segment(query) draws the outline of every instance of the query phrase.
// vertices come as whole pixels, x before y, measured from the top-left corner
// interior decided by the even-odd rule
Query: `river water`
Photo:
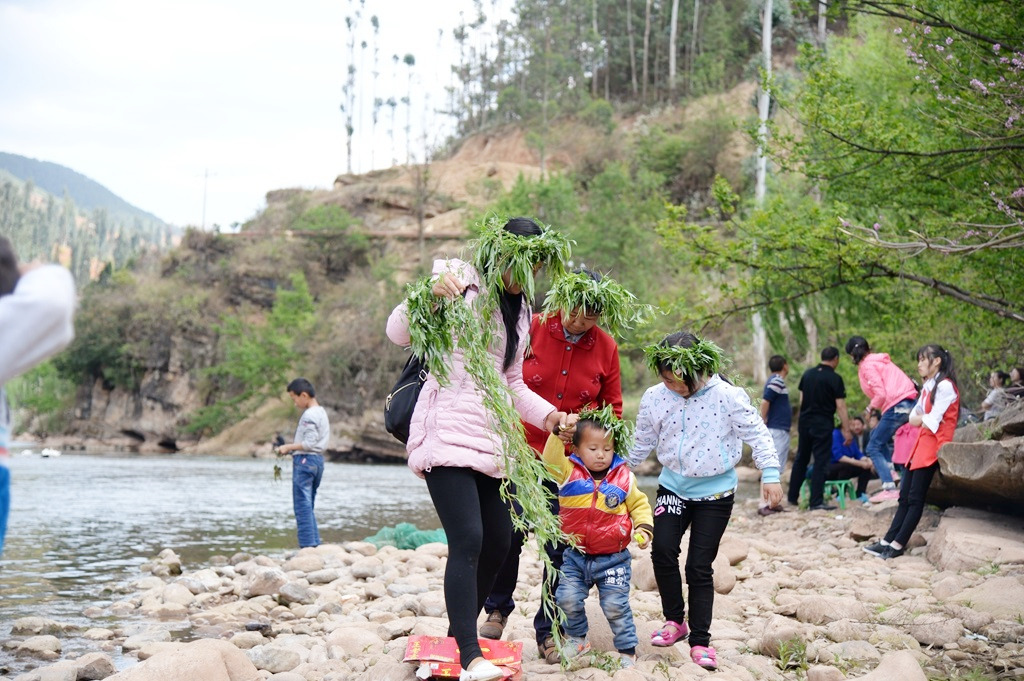
[[[5,551],[0,564],[0,645],[9,638],[12,621],[23,616],[40,616],[83,627],[121,627],[124,619],[86,618],[82,611],[91,606],[106,606],[123,596],[110,590],[142,577],[139,567],[164,548],[171,548],[181,557],[185,571],[204,568],[211,556],[242,552],[278,556],[297,547],[291,499],[290,462],[284,461],[283,480],[273,481],[273,460],[67,454],[58,458],[12,457],[12,504]],[[424,483],[403,465],[328,464],[315,503],[322,540],[329,543],[364,539],[384,527],[407,521],[425,530],[440,527]],[[0,647],[0,675],[15,675],[38,663],[16,658]],[[62,638],[65,655],[96,649],[96,643],[73,636]],[[656,486],[655,478],[640,478],[641,487],[651,496]],[[115,658],[120,668],[133,662]]]
[[[186,570],[202,568],[213,554],[231,555],[239,551],[275,556],[297,547],[291,497],[290,462],[284,461],[283,481],[274,482],[272,460],[65,454],[58,458],[11,458],[12,505],[4,555],[0,561],[0,643],[8,638],[13,619],[36,615],[86,627],[115,627],[119,622],[85,618],[81,611],[92,605],[106,606],[122,596],[104,590],[142,577],[140,565],[166,547],[179,554]],[[323,542],[362,540],[383,527],[409,521],[424,529],[440,527],[424,484],[403,465],[338,464],[327,464],[315,506]],[[27,663],[0,649],[0,673],[24,671]],[[64,653],[96,648],[94,643],[65,638]]]

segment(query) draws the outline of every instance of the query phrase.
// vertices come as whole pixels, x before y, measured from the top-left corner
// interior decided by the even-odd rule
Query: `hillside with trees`
[[[788,355],[795,371],[814,361],[820,348],[862,334],[912,375],[918,346],[940,342],[957,358],[965,404],[980,403],[989,370],[1020,364],[1024,342],[1024,133],[1024,8],[1015,4],[928,0],[921,2],[709,2],[516,0],[509,12],[500,2],[478,3],[479,14],[453,29],[463,48],[446,106],[458,124],[459,138],[420,156],[394,114],[403,97],[407,115],[423,107],[412,75],[391,93],[374,91],[374,125],[391,123],[394,146],[406,145],[409,164],[362,175],[343,175],[332,190],[270,192],[266,210],[233,235],[188,234],[181,247],[103,276],[84,292],[75,345],[52,367],[50,376],[78,387],[77,401],[53,427],[81,438],[123,436],[195,451],[251,451],[287,422],[281,376],[313,376],[339,426],[337,448],[360,452],[395,451],[380,427],[379,405],[404,357],[383,338],[383,322],[408,280],[424,272],[432,257],[457,254],[473,222],[489,212],[533,215],[576,240],[573,260],[609,273],[665,314],[623,344],[624,386],[634,398],[649,381],[636,350],[639,343],[685,326],[713,336],[735,360],[730,370],[739,382],[754,386],[764,358],[755,338],[762,332],[765,352]],[[369,51],[380,23],[357,16],[354,2],[347,38],[352,60],[340,124],[358,135],[357,96],[364,89],[356,46]],[[841,363],[854,406],[863,406],[853,366]],[[397,74],[415,74],[416,57],[389,59]]]
[[[105,209],[111,217],[118,221],[127,222],[138,220],[144,223],[164,224],[159,218],[129,203],[98,182],[74,170],[53,162],[43,161],[0,151],[0,171],[4,171],[24,182],[30,181],[37,187],[54,196],[69,196],[82,211],[87,213],[98,209]]]
[[[144,252],[169,248],[179,232],[155,217],[129,204],[93,180],[62,166],[10,154],[0,153],[0,233],[10,239],[22,261],[42,260],[59,262],[71,270],[80,287],[97,278],[106,268],[123,267],[130,259]],[[36,177],[46,184],[37,184]]]

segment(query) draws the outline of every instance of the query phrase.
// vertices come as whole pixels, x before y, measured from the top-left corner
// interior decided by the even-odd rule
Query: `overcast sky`
[[[344,117],[339,109],[348,61],[345,16],[351,12],[349,0],[341,0],[0,0],[0,150],[64,165],[89,176],[133,204],[179,226],[203,222],[204,183],[207,191],[205,222],[226,227],[251,217],[263,206],[266,191],[286,187],[329,187],[345,167]],[[381,76],[377,80],[377,97],[404,96],[406,89],[404,65],[398,82],[391,84],[391,54],[416,56],[416,75],[439,105],[455,54],[450,31],[459,21],[459,11],[472,12],[472,0],[365,0],[361,38],[371,42],[370,14],[380,17]],[[389,114],[383,111],[376,142],[369,138],[371,84],[367,79],[362,97],[366,104],[362,136],[357,126],[357,170],[370,170],[370,147],[377,167],[388,164],[392,152],[384,130]],[[361,72],[372,71],[372,47],[366,50]],[[399,106],[397,127],[404,128],[404,110]],[[405,160],[404,140],[399,143],[399,156]],[[431,128],[448,124],[438,117]],[[360,69],[360,49],[357,43],[356,66]],[[444,28],[444,41],[439,43],[438,30]]]

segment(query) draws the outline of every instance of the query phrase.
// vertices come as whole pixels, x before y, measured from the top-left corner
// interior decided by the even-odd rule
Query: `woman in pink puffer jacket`
[[[448,382],[444,387],[430,374],[420,392],[410,425],[407,447],[409,467],[425,481],[450,545],[444,581],[444,592],[450,625],[449,634],[455,637],[460,649],[461,681],[487,681],[502,677],[502,670],[483,658],[477,638],[476,620],[510,546],[512,525],[509,508],[501,498],[502,462],[502,443],[491,430],[490,419],[474,381],[465,368],[462,353],[457,349],[450,359]],[[522,291],[522,283],[513,281],[510,272],[503,273],[504,291],[496,292],[501,303],[492,320],[496,342],[492,351],[494,364],[512,392],[515,407],[525,422],[548,431],[570,425],[571,419],[527,387],[522,378],[523,355],[527,345],[532,310]],[[472,265],[456,259],[435,261],[433,272],[436,278],[432,291],[435,296],[453,298],[464,294],[468,303],[481,294],[482,278]],[[397,345],[408,346],[411,340],[405,302],[394,309],[387,323],[387,336]],[[526,218],[512,218],[503,229],[525,239],[542,234],[540,226]]]
[[[916,384],[884,353],[871,353],[869,344],[864,337],[852,336],[844,348],[857,368],[861,389],[870,401],[865,411],[866,418],[874,408],[882,413],[878,425],[872,430],[865,452],[871,460],[882,483],[882,491],[871,498],[871,501],[881,501],[898,498],[891,466],[894,433],[907,422],[918,395]]]

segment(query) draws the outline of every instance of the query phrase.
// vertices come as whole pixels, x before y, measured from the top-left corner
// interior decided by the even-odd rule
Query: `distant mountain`
[[[99,183],[76,171],[58,164],[0,151],[0,168],[23,181],[31,180],[35,185],[58,198],[63,197],[65,189],[79,209],[88,212],[98,208],[106,209],[111,216],[130,220],[137,218],[146,222],[165,224],[163,220],[127,202]]]

